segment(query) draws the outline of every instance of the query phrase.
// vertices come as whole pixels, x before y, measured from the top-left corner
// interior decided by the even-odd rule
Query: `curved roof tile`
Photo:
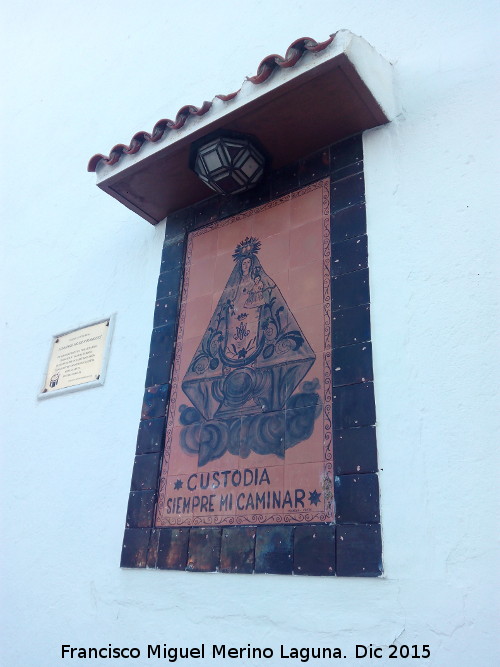
[[[191,116],[201,116],[207,113],[212,106],[212,102],[205,102],[199,107],[188,105],[184,106],[177,112],[175,120],[161,119],[155,125],[151,133],[140,131],[133,135],[129,145],[118,144],[113,147],[108,156],[97,154],[90,159],[87,170],[94,173],[101,160],[110,166],[118,162],[123,154],[136,154],[146,142],[158,142],[167,131],[180,129]],[[312,39],[306,37],[295,40],[288,48],[284,57],[276,54],[269,55],[261,61],[254,76],[245,78],[255,85],[265,82],[277,68],[287,68],[295,66],[305,51],[314,52],[323,51],[333,40],[336,34],[332,34],[326,41],[319,43]],[[226,102],[236,97],[240,91],[226,95],[216,94],[216,98]]]

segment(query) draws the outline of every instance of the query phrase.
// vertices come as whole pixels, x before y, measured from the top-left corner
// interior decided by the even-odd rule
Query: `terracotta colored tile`
[[[235,517],[247,524],[267,522],[274,515],[280,515],[281,519],[277,519],[278,522],[282,521],[282,510],[279,506],[273,507],[273,491],[276,495],[276,501],[281,503],[284,474],[283,466],[262,466],[258,468],[249,465],[240,469],[242,482],[239,487],[231,489],[236,507]],[[249,484],[244,486],[245,481]]]
[[[319,304],[323,302],[323,270],[322,261],[308,264],[307,265],[289,270],[290,299],[289,306],[293,309]]]
[[[247,457],[239,459],[239,469],[250,468],[257,468],[261,469],[265,467],[268,468],[284,465],[284,459],[274,454],[268,454],[264,455],[251,451]],[[283,449],[284,447],[284,441],[283,443]]]
[[[303,507],[303,511],[318,511],[320,512],[324,510],[324,471],[323,464],[319,463],[301,463],[288,465],[285,469],[284,486],[285,492],[289,491],[292,497],[296,498],[297,503],[300,507],[300,499],[302,499]]]
[[[240,434],[240,469],[258,467],[258,468],[280,466],[284,463],[285,410],[274,412],[266,412],[261,415],[257,414],[253,416],[243,416]],[[264,454],[258,451],[262,451],[260,443],[253,440],[258,433],[269,436],[273,436],[272,440],[267,439],[268,453]]]
[[[214,311],[217,307],[220,299],[223,293],[222,289],[218,290],[214,290],[212,294],[212,311]]]
[[[189,281],[187,285],[187,294],[183,294],[183,297],[190,301],[204,295],[212,294],[213,290],[214,274],[214,262],[213,257],[204,257],[206,258],[192,261],[189,273]]]
[[[261,248],[258,255],[263,267],[264,271],[273,271],[277,273],[288,271],[290,247],[290,234],[287,232],[283,232],[269,237],[263,240]]]
[[[208,520],[207,523],[213,522],[214,518],[222,519],[232,517],[235,513],[234,489],[228,487],[224,488],[221,482],[222,476],[214,478],[211,473],[202,473],[195,471],[190,474],[169,475],[166,482],[166,486],[162,496],[163,504],[163,511],[157,518],[157,525],[162,526],[174,525],[178,523],[190,526],[193,522],[193,516]],[[233,498],[228,497],[233,493]]]
[[[283,414],[283,433],[280,441],[275,439],[275,424],[254,424],[248,432],[252,413],[246,404],[218,420],[233,427],[236,413],[241,415],[238,443],[233,442],[234,432],[229,429],[228,438],[211,440],[209,428],[182,390],[182,383],[235,265],[232,256],[236,246],[248,235],[258,237],[262,245],[258,256],[264,270],[276,284],[276,288],[286,301],[281,316],[285,327],[295,320],[318,357],[289,400],[289,418],[311,415],[318,401],[316,391],[323,397],[324,373],[323,358],[325,319],[322,263],[316,256],[322,242],[321,210],[323,193],[319,188],[304,196],[306,201],[289,196],[278,205],[239,220],[230,220],[204,235],[193,236],[189,288],[181,317],[181,338],[176,345],[177,363],[173,375],[172,415],[168,417],[171,457],[163,491],[161,525],[230,525],[280,524],[300,520],[300,512],[309,509],[305,490],[297,495],[294,489],[285,489],[285,475],[290,483],[295,483],[294,470],[301,467],[303,472],[309,470],[307,480],[316,482],[315,492],[321,493],[320,478],[323,473],[323,416],[304,426],[304,441],[291,445],[285,456],[286,412],[273,414]],[[191,411],[182,418],[191,420],[191,435],[199,428],[199,443],[192,442],[193,456],[181,449],[180,439],[183,428],[180,422],[181,406]],[[289,211],[297,203],[305,217],[291,232]],[[296,267],[289,269],[291,236],[292,231],[295,247],[293,254]],[[261,428],[263,443],[248,448],[250,438],[260,437]],[[315,202],[316,215],[308,220],[306,212],[313,209],[311,201]],[[213,282],[205,278],[213,268]],[[304,382],[312,383],[317,378],[317,386],[304,386]],[[281,451],[271,453],[277,442]],[[213,252],[217,234],[217,255]],[[270,440],[263,434],[269,429]]]
[[[304,390],[304,383],[314,382],[317,385],[314,391],[319,394],[321,401],[324,401],[324,392],[325,372],[323,355],[321,352],[316,354],[316,359],[302,381],[298,386],[294,393],[294,395]],[[286,406],[290,408],[299,407],[299,406],[290,405],[290,400]]]
[[[191,338],[204,335],[206,329],[209,324],[212,313],[212,300],[211,295],[206,295],[188,301],[186,305],[185,336]]]
[[[314,422],[313,433],[309,438],[285,450],[285,461],[287,465],[292,464],[298,464],[316,462],[323,462],[324,456],[324,432],[323,413],[321,408],[321,413]],[[287,412],[287,419],[291,419],[299,415],[304,410],[308,410],[308,408],[295,409]]]
[[[165,458],[164,467],[164,472],[170,476],[183,473],[185,474],[195,472],[198,466],[198,458],[197,454],[193,454],[185,451],[181,445],[181,432],[184,427],[174,427],[170,447],[170,454],[168,458]]]
[[[316,305],[300,308],[294,311],[294,315],[306,339],[313,350],[317,354],[322,351],[325,347],[324,316],[325,304],[317,304]]]
[[[219,227],[218,234],[218,243],[217,254],[233,253],[236,246],[246,238],[252,236],[252,222],[248,219],[244,218],[244,219],[232,222],[226,225]]]
[[[291,203],[290,216],[291,226],[296,227],[313,221],[322,215],[322,188],[318,186],[318,188],[299,196],[292,198]]]
[[[290,236],[290,268],[294,268],[314,262],[322,262],[323,254],[322,219],[317,219],[316,221],[305,224],[293,229]]]
[[[217,252],[218,238],[218,229],[213,229],[204,233],[192,236],[192,244],[191,263],[198,260],[209,257],[213,258]]]
[[[201,336],[192,337],[188,335],[189,333],[184,326],[184,334],[183,338],[181,342],[182,346],[181,352],[180,367],[180,373],[183,375],[186,371],[200,343]],[[179,341],[176,348],[179,349]]]
[[[232,257],[233,248],[231,252],[220,255],[217,256],[215,263],[214,281],[213,286],[214,291],[223,291],[234,267],[234,261]]]
[[[271,264],[271,266],[268,273],[269,277],[273,280],[277,287],[279,291],[287,303],[290,295],[289,284],[289,274],[288,270],[283,271],[279,272],[275,271]]]
[[[202,466],[198,466],[198,470],[201,472],[212,471],[224,470],[231,469],[235,469],[239,467],[239,457],[234,455],[228,451],[220,457],[210,461],[206,463]]]
[[[193,505],[192,514],[203,518],[230,517],[235,514],[235,506],[234,489],[231,484],[233,471],[230,471],[227,477],[223,474],[224,468],[221,467],[218,471],[205,471],[200,470],[192,475],[189,484],[193,489],[191,492],[193,499]]]
[[[273,208],[268,208],[254,215],[252,222],[252,235],[262,241],[268,237],[286,231],[290,228],[290,212],[291,208],[290,199]]]

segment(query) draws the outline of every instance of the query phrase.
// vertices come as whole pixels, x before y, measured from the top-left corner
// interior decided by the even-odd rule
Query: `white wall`
[[[264,646],[339,646],[352,657],[355,644],[430,644],[432,656],[425,664],[454,667],[497,664],[494,587],[495,484],[494,401],[498,379],[494,337],[496,255],[493,168],[496,155],[493,92],[497,46],[492,37],[496,11],[494,1],[404,0],[201,2],[100,0],[29,2],[18,0],[2,9],[3,115],[1,146],[3,227],[2,391],[3,491],[2,564],[4,658],[5,667],[50,667],[59,663],[60,645],[95,646],[197,645],[201,642]],[[307,35],[321,41],[340,27],[361,35],[395,66],[403,114],[389,126],[365,134],[365,147],[375,369],[385,570],[383,579],[326,579],[120,570],[118,566],[148,352],[164,225],[154,228],[96,188],[95,175],[85,173],[88,158],[174,114],[180,106],[234,91],[268,53],[283,53],[292,40]],[[37,403],[52,334],[115,312],[117,317],[106,386]],[[385,659],[361,664],[393,664]]]

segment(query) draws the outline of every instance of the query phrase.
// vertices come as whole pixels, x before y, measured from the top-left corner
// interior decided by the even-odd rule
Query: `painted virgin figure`
[[[227,419],[242,415],[281,410],[287,400],[313,364],[315,355],[288,307],[278,287],[262,266],[257,255],[262,245],[256,238],[248,237],[237,245],[233,254],[234,266],[215,310],[182,382],[182,388],[204,420]]]

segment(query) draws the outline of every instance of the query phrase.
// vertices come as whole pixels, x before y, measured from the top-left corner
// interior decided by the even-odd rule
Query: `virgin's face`
[[[250,258],[244,258],[242,262],[242,274],[245,276],[249,274],[250,269],[251,265],[251,261]]]

